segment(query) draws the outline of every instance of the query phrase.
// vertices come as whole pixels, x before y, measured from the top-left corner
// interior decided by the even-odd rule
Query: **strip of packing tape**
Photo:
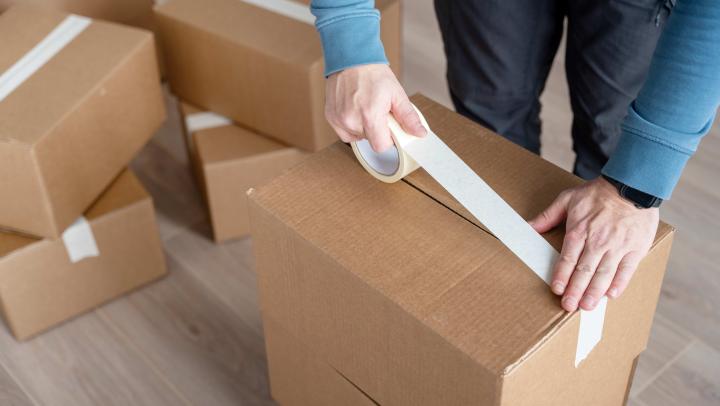
[[[313,25],[315,21],[315,17],[310,11],[310,6],[302,4],[295,1],[287,0],[241,0],[244,2],[276,13],[296,20],[302,22]]]
[[[197,113],[188,114],[185,118],[185,124],[187,131],[191,134],[201,130],[229,125],[233,123],[229,118],[212,112],[199,112]]]
[[[393,118],[389,117],[389,125],[395,145],[384,152],[380,153],[373,151],[368,141],[364,140],[352,143],[352,148],[360,164],[374,177],[384,182],[392,183],[400,180],[421,166],[481,223],[486,227],[539,277],[547,284],[551,282],[553,265],[558,257],[558,252],[538,233],[506,202],[447,146],[430,128],[422,113],[415,107],[428,134],[421,138],[407,134]],[[575,366],[585,359],[601,339],[607,298],[603,298],[595,310],[589,312],[581,310],[580,328],[576,351]]]
[[[71,263],[75,263],[86,258],[96,257],[100,255],[99,250],[90,225],[85,217],[81,216],[70,226],[63,232],[62,239]]]
[[[3,100],[51,59],[83,31],[85,30],[92,20],[85,17],[74,15],[69,15],[45,37],[6,71],[0,77],[0,101]]]

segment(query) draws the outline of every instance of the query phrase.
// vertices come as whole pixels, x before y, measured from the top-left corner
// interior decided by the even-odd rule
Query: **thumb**
[[[570,198],[570,193],[563,192],[542,212],[528,222],[538,233],[545,233],[561,223],[567,217],[567,208]]]
[[[426,130],[422,123],[418,114],[405,94],[394,98],[391,109],[393,115],[405,132],[409,134],[421,137],[426,135]]]

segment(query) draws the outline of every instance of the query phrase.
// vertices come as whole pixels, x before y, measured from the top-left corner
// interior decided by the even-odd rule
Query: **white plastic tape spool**
[[[450,149],[437,135],[433,133],[421,112],[415,108],[428,135],[422,137],[416,137],[405,132],[393,117],[389,117],[388,123],[395,144],[385,152],[378,153],[373,150],[367,140],[350,143],[359,162],[372,176],[386,183],[397,182],[421,166],[481,223],[547,284],[551,283],[553,266],[559,253],[538,233],[506,202]],[[607,298],[603,298],[595,310],[588,312],[581,310],[581,320],[575,362],[575,367],[587,356],[601,339]]]

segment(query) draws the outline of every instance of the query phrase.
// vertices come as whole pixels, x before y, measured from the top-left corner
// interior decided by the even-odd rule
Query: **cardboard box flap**
[[[193,142],[202,158],[202,162],[209,164],[240,159],[287,149],[286,145],[235,124],[219,126],[203,129],[201,136],[196,136]],[[179,106],[182,117],[186,118],[191,115],[204,112],[203,110],[184,102],[179,102]]]
[[[121,63],[125,58],[153,39],[150,33],[142,30],[94,20],[90,25],[10,94],[0,102],[0,117],[12,117],[0,121],[0,140],[8,140],[33,145],[91,92],[105,76]],[[56,27],[68,14],[19,5],[11,8],[0,16],[0,38],[12,38],[3,44],[3,50],[0,54],[0,73],[8,69]]]
[[[528,151],[517,147],[513,143],[422,95],[416,94],[410,98],[423,113],[431,129],[469,166],[524,218],[529,220],[547,207],[562,190],[582,184],[581,179]],[[474,217],[425,171],[420,169],[403,179],[468,220],[484,228]],[[555,248],[560,250],[565,228],[559,227],[543,235]],[[656,235],[655,244],[672,231],[672,227],[662,222]]]
[[[203,132],[202,136],[196,136],[195,143],[198,153],[202,158],[203,162],[207,164],[226,162],[230,160],[235,160],[283,150],[289,148],[284,145],[271,139],[264,137],[244,128],[233,125],[208,129]]]
[[[525,268],[521,262],[495,238],[407,183],[384,184],[369,176],[356,161],[348,147],[337,144],[315,155],[250,195],[256,204],[277,218],[373,289],[378,291],[493,373],[500,374],[530,349],[554,322],[564,315],[558,300],[541,280]]]
[[[85,213],[85,217],[91,220],[98,218],[125,207],[129,207],[137,203],[150,199],[150,196],[133,172],[126,169],[121,173]]]
[[[258,51],[277,59],[291,63],[300,63],[308,66],[322,59],[321,45],[317,34],[313,25],[290,18],[244,2],[240,0],[213,0],[212,5],[194,0],[173,0],[155,8],[157,15],[171,17],[200,30],[206,30],[227,40]],[[273,27],[272,31],[266,28]]]
[[[130,170],[124,170],[106,190],[94,204],[85,212],[84,216],[90,221],[97,220],[110,213],[115,212],[119,209],[132,206],[151,197],[144,189],[135,175]],[[0,258],[41,240],[39,238],[31,237],[9,232],[0,231]]]
[[[10,253],[22,248],[33,243],[38,240],[35,238],[13,233],[10,232],[0,231],[0,258],[4,257]]]

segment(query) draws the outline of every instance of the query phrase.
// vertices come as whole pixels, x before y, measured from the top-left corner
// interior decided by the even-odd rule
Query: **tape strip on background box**
[[[69,15],[59,24],[44,38],[0,76],[0,101],[2,101],[51,59],[82,32],[83,32],[92,21],[91,19],[75,15]]]
[[[352,144],[353,151],[364,168],[377,179],[390,183],[400,180],[421,166],[481,223],[547,284],[551,283],[553,266],[559,254],[547,241],[528,224],[525,220],[467,165],[435,134],[431,131],[424,117],[416,108],[423,124],[429,133],[423,138],[415,137],[404,132],[397,122],[391,117],[388,122],[396,145],[382,153],[375,153],[366,139]],[[604,297],[594,311],[581,311],[580,327],[576,351],[575,366],[585,359],[602,337],[602,333],[607,299]]]
[[[76,263],[86,258],[97,257],[100,253],[90,225],[85,217],[81,216],[70,226],[62,233],[62,239],[71,263]]]
[[[185,118],[185,125],[188,133],[193,133],[202,130],[230,125],[233,123],[229,118],[212,112],[199,112],[197,113],[188,114]]]
[[[309,6],[290,0],[241,0],[244,2],[293,19],[302,22],[313,25],[315,21],[315,17],[310,11]]]

